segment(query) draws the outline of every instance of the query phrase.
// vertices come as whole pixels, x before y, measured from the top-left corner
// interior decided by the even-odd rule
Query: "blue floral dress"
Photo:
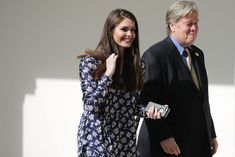
[[[139,94],[137,93],[129,92],[124,89],[120,89],[118,90],[110,88],[112,80],[104,74],[99,81],[93,80],[92,74],[97,67],[102,62],[92,57],[85,57],[80,60],[79,73],[81,80],[81,86],[83,94],[84,110],[82,115],[78,129],[78,134],[77,138],[78,146],[78,157],[135,157],[139,156],[136,145],[136,132],[138,125],[139,120],[138,115],[141,116],[143,115],[143,109],[139,103]]]

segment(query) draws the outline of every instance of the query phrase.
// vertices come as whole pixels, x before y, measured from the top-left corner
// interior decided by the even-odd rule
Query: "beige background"
[[[167,9],[175,0],[148,0],[144,1],[130,0],[58,0],[0,0],[0,122],[0,157],[50,157],[54,156],[61,157],[76,156],[76,131],[82,109],[80,88],[78,78],[78,62],[75,57],[80,52],[87,48],[95,48],[100,36],[104,22],[109,12],[114,9],[119,7],[127,9],[133,12],[137,17],[139,24],[141,53],[151,45],[165,37],[165,13]],[[204,50],[207,68],[210,84],[210,95],[212,113],[214,118],[220,144],[220,148],[216,157],[231,157],[235,155],[234,150],[234,120],[234,41],[235,33],[234,28],[235,22],[232,16],[235,16],[234,5],[235,1],[229,0],[196,0],[200,12],[199,35],[196,44]]]

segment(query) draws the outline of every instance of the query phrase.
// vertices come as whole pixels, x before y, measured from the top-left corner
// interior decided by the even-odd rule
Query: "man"
[[[167,118],[158,120],[145,119],[142,124],[139,134],[138,142],[138,146],[141,157],[170,157],[174,156],[185,157],[210,157],[216,153],[218,145],[214,126],[210,111],[208,96],[208,84],[203,52],[193,44],[196,40],[198,29],[198,10],[196,4],[191,1],[181,1],[173,4],[168,10],[166,16],[167,32],[168,36],[163,40],[153,45],[144,53],[142,58],[145,65],[145,78],[144,87],[141,93],[141,98],[144,104],[146,104],[151,101],[161,104],[168,104],[171,110]]]

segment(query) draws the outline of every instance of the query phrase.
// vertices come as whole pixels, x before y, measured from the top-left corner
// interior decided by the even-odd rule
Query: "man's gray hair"
[[[177,23],[180,19],[188,14],[191,14],[193,12],[197,12],[198,14],[198,8],[195,3],[196,2],[190,1],[180,1],[178,2],[177,2],[171,5],[167,11],[166,16],[167,33],[169,35],[171,31],[169,26],[173,23]]]

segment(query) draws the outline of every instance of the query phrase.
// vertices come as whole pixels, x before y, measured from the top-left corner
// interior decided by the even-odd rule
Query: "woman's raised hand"
[[[112,77],[115,72],[116,66],[116,61],[118,57],[119,56],[114,53],[112,53],[106,60],[106,70],[105,75],[106,75],[111,78],[112,78]]]

